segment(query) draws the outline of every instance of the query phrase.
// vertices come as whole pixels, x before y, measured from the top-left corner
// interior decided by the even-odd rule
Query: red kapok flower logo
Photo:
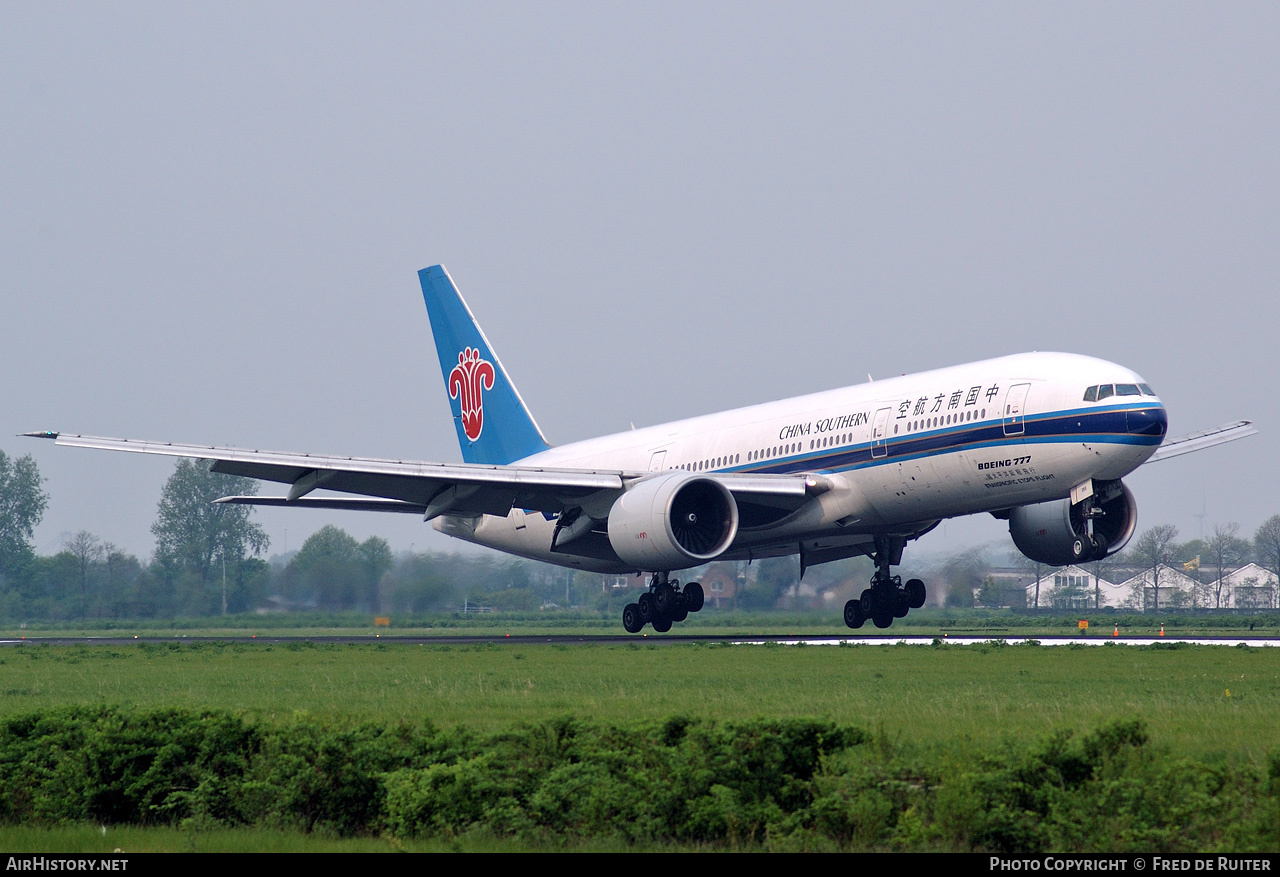
[[[450,373],[448,383],[450,399],[461,399],[461,414],[464,433],[471,442],[477,440],[481,434],[483,426],[483,410],[482,391],[493,389],[496,371],[491,363],[481,358],[478,350],[468,347],[458,356],[458,364]]]

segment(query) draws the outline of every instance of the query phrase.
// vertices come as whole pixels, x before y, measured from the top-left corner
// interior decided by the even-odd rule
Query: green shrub
[[[260,742],[256,730],[230,714],[210,711],[190,712],[167,710],[133,713],[107,707],[75,707],[16,717],[0,724],[0,814],[8,821],[50,822],[92,820],[104,823],[164,824],[199,812],[220,820],[233,816],[235,791]]]
[[[102,706],[55,709],[0,721],[0,819],[11,824],[250,825],[339,834],[449,839],[473,836],[535,844],[540,848],[608,841],[640,845],[682,844],[719,848],[1029,852],[1046,850],[1088,852],[1274,850],[1280,837],[1280,753],[1272,755],[1265,773],[1247,765],[1196,763],[1153,746],[1142,722],[1120,720],[1080,736],[1062,732],[977,753],[959,747],[923,752],[843,725],[807,719],[718,722],[679,716],[656,722],[619,725],[565,717],[480,736],[463,729],[441,732],[429,723],[355,723],[301,716],[279,723],[255,722],[220,711],[134,710]]]

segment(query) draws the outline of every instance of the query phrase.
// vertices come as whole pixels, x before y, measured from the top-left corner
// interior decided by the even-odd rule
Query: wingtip
[[[59,432],[47,430],[30,432],[19,435],[27,437],[42,438],[56,440],[60,434]]]

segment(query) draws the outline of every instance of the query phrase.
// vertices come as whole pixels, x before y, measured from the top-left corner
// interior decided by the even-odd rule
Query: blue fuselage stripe
[[[818,449],[768,461],[754,461],[750,464],[726,468],[722,471],[787,474],[806,471],[845,471],[976,449],[1028,444],[1065,443],[1123,444],[1135,446],[1157,446],[1163,441],[1167,421],[1163,407],[1146,404],[1135,404],[1099,409],[1076,409],[1028,416],[1023,420],[1021,433],[1007,435],[1005,421],[992,420],[887,437],[883,443],[884,455],[873,456],[870,441],[842,447]],[[1132,413],[1135,423],[1128,421]]]

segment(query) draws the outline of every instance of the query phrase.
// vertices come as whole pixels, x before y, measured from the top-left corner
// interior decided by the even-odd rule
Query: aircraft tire
[[[847,627],[854,629],[860,629],[866,621],[866,617],[862,610],[861,604],[859,600],[850,600],[845,604],[844,611],[844,621]]]
[[[687,600],[689,613],[694,613],[699,611],[703,608],[704,602],[704,594],[702,586],[697,582],[685,584],[683,592]]]
[[[670,585],[662,584],[656,587],[652,592],[652,597],[654,614],[660,616],[669,615],[674,608],[675,599],[675,591]]]
[[[675,623],[679,623],[685,621],[689,613],[688,602],[687,597],[683,594],[677,594],[674,602],[674,606],[670,615],[671,620]]]
[[[924,604],[927,596],[926,586],[921,579],[910,579],[905,583],[904,590],[908,600],[908,604],[910,608],[915,609],[921,608]]]
[[[666,633],[672,628],[672,619],[664,616],[660,616],[654,618],[651,622],[655,631],[661,633]]]
[[[864,616],[868,618],[874,617],[877,601],[874,590],[869,588],[863,591],[860,597],[860,602]]]
[[[1091,557],[1094,559],[1100,559],[1106,556],[1109,545],[1105,536],[1099,535],[1094,535],[1092,539],[1092,550]]]
[[[872,616],[872,621],[877,628],[884,629],[891,626],[895,616],[890,612],[878,613]]]
[[[640,595],[637,601],[637,605],[642,625],[653,620],[656,614],[654,610],[652,595],[646,592]]]
[[[639,633],[642,629],[645,623],[642,619],[639,606],[635,603],[630,603],[625,606],[623,612],[623,625],[625,630],[629,633]]]
[[[893,594],[891,614],[896,618],[903,618],[908,614],[910,607],[909,601],[907,595],[901,591],[898,591]]]

